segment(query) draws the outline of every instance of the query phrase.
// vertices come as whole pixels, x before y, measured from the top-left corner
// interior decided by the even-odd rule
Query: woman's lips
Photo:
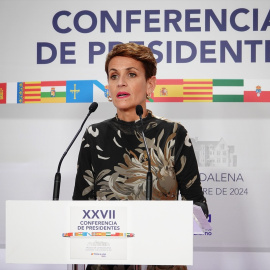
[[[117,98],[125,98],[131,95],[127,92],[118,92],[117,94]]]

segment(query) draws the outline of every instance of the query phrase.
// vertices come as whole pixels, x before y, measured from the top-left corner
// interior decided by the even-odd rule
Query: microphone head
[[[140,117],[143,113],[143,109],[141,105],[137,105],[136,108],[136,114]]]
[[[93,112],[97,109],[98,105],[98,103],[94,102],[89,106],[89,111],[92,113]]]

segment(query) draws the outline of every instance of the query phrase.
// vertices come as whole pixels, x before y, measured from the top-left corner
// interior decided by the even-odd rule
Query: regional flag
[[[244,102],[270,102],[270,80],[266,79],[247,79],[246,81],[245,79],[244,90]]]
[[[98,102],[103,102],[108,100],[108,88],[109,87],[105,86],[97,80],[93,80],[93,101]]]
[[[93,81],[89,80],[80,80],[76,81],[66,81],[66,102],[69,103],[84,103],[93,102]]]
[[[40,103],[41,101],[41,82],[24,82],[23,85],[23,103]]]
[[[6,102],[6,85],[7,87],[6,83],[0,83],[0,104],[5,104]]]
[[[183,100],[183,80],[181,79],[157,79],[156,84],[156,86],[154,90],[154,94],[152,96],[149,101],[152,102],[182,102]]]
[[[17,85],[17,103],[23,103],[23,82],[18,82]]]
[[[213,84],[212,79],[184,79],[183,82],[183,102],[212,102],[213,90]]]
[[[213,79],[213,102],[243,102],[244,100],[244,80],[242,79]]]
[[[254,91],[244,91],[244,102],[270,102],[270,91],[262,91],[261,93],[257,93]]]
[[[10,82],[12,83],[7,83],[7,92],[6,103],[17,103],[17,82]]]
[[[41,82],[41,102],[44,103],[65,103],[66,101],[66,81],[43,81],[45,82]]]

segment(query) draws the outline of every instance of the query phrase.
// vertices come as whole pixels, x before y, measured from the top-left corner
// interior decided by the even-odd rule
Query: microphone
[[[63,160],[66,155],[76,139],[81,131],[87,119],[90,115],[92,113],[97,109],[98,105],[98,103],[94,102],[89,106],[89,111],[82,124],[80,128],[71,142],[66,150],[62,156],[58,165],[58,167],[57,171],[55,175],[54,184],[53,196],[53,200],[59,200],[59,194],[60,190],[61,178],[60,168]]]
[[[146,142],[145,136],[143,130],[143,121],[142,119],[143,109],[141,105],[137,105],[136,108],[136,114],[139,116],[142,128],[142,133],[143,139],[147,154],[148,160],[148,170],[146,180],[146,200],[152,200],[152,178],[151,165],[151,161],[149,153],[149,149]]]

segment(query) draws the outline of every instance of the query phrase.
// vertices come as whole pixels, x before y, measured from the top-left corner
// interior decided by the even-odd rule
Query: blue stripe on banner
[[[18,82],[17,85],[17,103],[23,103],[23,82]]]

